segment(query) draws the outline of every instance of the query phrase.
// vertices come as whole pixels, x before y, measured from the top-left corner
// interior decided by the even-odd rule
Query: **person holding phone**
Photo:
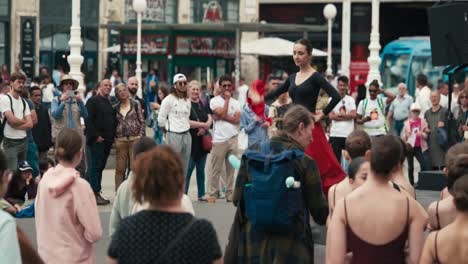
[[[83,148],[85,145],[83,129],[81,122],[81,118],[85,118],[89,115],[84,103],[82,95],[77,91],[78,83],[71,75],[64,75],[60,81],[59,90],[61,91],[61,95],[56,97],[52,100],[52,105],[51,114],[54,120],[52,128],[52,139],[54,143],[59,132],[65,128],[70,128],[78,132],[83,137]],[[85,177],[86,169],[85,158],[83,158],[77,168],[80,173],[81,177]]]

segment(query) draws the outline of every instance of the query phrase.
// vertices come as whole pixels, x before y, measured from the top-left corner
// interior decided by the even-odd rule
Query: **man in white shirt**
[[[341,162],[342,151],[345,147],[345,143],[346,139],[349,135],[354,129],[354,119],[356,116],[356,107],[355,100],[351,96],[347,95],[349,79],[345,76],[340,76],[337,80],[337,86],[339,94],[342,99],[329,114],[329,118],[333,121],[332,122],[330,133],[330,137],[329,141],[331,146],[338,161]]]
[[[238,101],[231,97],[233,88],[231,77],[226,75],[219,78],[219,95],[211,99],[210,103],[210,107],[213,112],[214,125],[213,126],[213,146],[211,152],[210,159],[207,176],[208,202],[215,202],[219,194],[220,174],[225,176],[224,182],[226,189],[226,199],[229,203],[232,201],[234,177],[234,169],[228,160],[228,158],[231,154],[236,155],[238,146],[237,137],[239,131],[240,113],[240,109]],[[222,172],[224,168],[226,171]]]
[[[423,118],[424,114],[427,110],[431,108],[432,104],[431,103],[431,90],[428,86],[427,87],[428,83],[427,77],[423,74],[419,74],[417,77],[416,84],[415,98],[415,102],[419,104],[421,108],[421,118]]]
[[[11,171],[16,171],[18,161],[26,160],[27,156],[27,137],[26,130],[31,129],[33,126],[30,109],[25,99],[21,97],[24,91],[24,84],[26,80],[26,76],[20,73],[14,72],[11,77],[11,83],[12,89],[10,93],[0,97],[0,111],[6,120],[6,121],[3,133],[4,133],[3,147],[7,159],[8,167]]]
[[[386,123],[385,112],[386,106],[392,102],[396,95],[386,90],[381,90],[378,82],[379,81],[375,80],[370,83],[369,88],[369,97],[361,101],[358,106],[357,113],[357,117],[356,122],[363,125],[363,130],[368,133],[372,137],[376,137],[384,135],[388,133],[388,128]],[[386,94],[386,99],[381,96],[377,96],[382,93]]]
[[[184,171],[187,171],[188,163],[190,157],[192,141],[191,136],[189,132],[190,128],[189,118],[191,109],[191,102],[188,97],[187,90],[187,79],[184,74],[178,73],[173,78],[173,82],[174,88],[171,94],[164,98],[161,104],[160,111],[158,117],[158,124],[166,136],[166,143],[171,145],[176,151],[180,153],[184,163]]]

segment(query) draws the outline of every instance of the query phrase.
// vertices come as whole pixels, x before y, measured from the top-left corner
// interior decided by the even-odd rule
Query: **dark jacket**
[[[92,97],[87,101],[86,106],[88,112],[88,116],[85,120],[85,130],[87,145],[91,145],[94,144],[99,136],[103,137],[106,141],[113,142],[115,137],[116,131],[116,127],[117,123],[115,111],[109,99],[98,95],[97,95]]]
[[[36,125],[32,128],[32,132],[34,140],[37,145],[39,152],[43,152],[48,150],[52,146],[51,125],[50,115],[49,117],[48,109],[42,105],[35,106],[38,121]]]

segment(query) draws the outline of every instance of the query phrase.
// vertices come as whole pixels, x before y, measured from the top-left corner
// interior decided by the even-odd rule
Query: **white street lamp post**
[[[350,63],[351,57],[350,50],[350,35],[351,29],[350,31],[351,23],[351,0],[343,0],[342,21],[342,42],[341,69],[342,75],[349,77],[350,71]]]
[[[379,69],[380,64],[381,60],[379,54],[381,47],[379,43],[379,4],[380,4],[379,0],[372,0],[372,27],[370,37],[370,46],[369,44],[370,55],[368,58],[369,70],[367,78],[366,87],[374,80],[378,80],[380,84],[381,80]]]
[[[141,99],[142,97],[142,74],[141,63],[142,65],[141,58],[141,33],[142,13],[146,9],[147,5],[146,0],[133,0],[133,8],[134,10],[137,14],[137,50],[136,69],[135,74],[136,72],[136,77],[138,80],[138,87],[137,94]]]
[[[332,70],[332,60],[331,56],[332,52],[332,35],[331,37],[332,31],[332,26],[333,20],[337,14],[337,10],[334,4],[327,4],[324,8],[323,12],[324,16],[328,21],[328,48],[327,65],[327,69],[326,71],[327,75],[331,75],[333,73]]]
[[[86,89],[83,84],[83,76],[81,72],[81,66],[84,60],[83,56],[81,56],[81,48],[83,44],[81,38],[80,15],[80,0],[72,0],[72,24],[70,28],[70,38],[69,42],[70,50],[70,54],[67,59],[70,66],[70,70],[69,74],[79,83],[78,90],[83,95]]]

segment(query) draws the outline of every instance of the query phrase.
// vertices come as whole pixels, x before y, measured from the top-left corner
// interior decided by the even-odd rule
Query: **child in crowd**
[[[350,134],[346,140],[345,145],[345,149],[344,156],[346,160],[350,163],[354,158],[361,157],[365,157],[369,159],[369,151],[371,147],[371,140],[369,136],[365,131],[361,130],[355,130]],[[348,194],[353,190],[350,183],[349,176],[339,183],[332,186],[328,194],[328,201],[330,213],[329,212],[329,217],[332,217],[334,207],[336,202]]]
[[[247,104],[245,104],[242,110],[241,114],[240,125],[240,129],[244,131],[248,136],[248,147],[257,144],[261,144],[269,142],[268,128],[271,124],[271,118],[267,118],[266,114],[268,113],[269,109],[267,105],[262,101],[258,103],[254,103],[251,99],[252,94],[263,97],[265,93],[265,82],[261,80],[253,81],[252,85],[248,93]]]
[[[102,235],[102,230],[94,194],[88,182],[80,177],[79,172],[75,169],[82,159],[82,138],[78,132],[69,128],[64,128],[58,135],[56,140],[55,153],[58,162],[57,166],[48,170],[44,175],[39,186],[35,204],[36,208],[36,225],[38,252],[46,263],[94,263],[93,243],[101,239]]]
[[[5,197],[6,200],[15,207],[17,211],[22,211],[23,207],[30,204],[36,196],[37,186],[40,180],[40,176],[33,180],[32,172],[34,171],[27,161],[21,161],[18,166],[18,170],[14,175],[9,185],[8,191]]]

